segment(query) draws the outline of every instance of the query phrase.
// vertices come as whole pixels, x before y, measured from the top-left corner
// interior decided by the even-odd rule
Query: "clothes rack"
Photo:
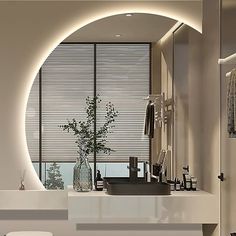
[[[236,64],[236,53],[235,53],[233,54],[232,54],[229,56],[225,58],[222,58],[218,59],[218,64]],[[231,73],[232,71],[228,72],[227,71],[226,76],[227,78],[231,76]]]
[[[173,99],[166,99],[165,101],[165,93],[161,93],[163,94],[153,94],[146,96],[148,97],[143,98],[144,100],[148,100],[154,103],[154,104],[156,108],[155,116],[155,120],[157,123],[159,127],[161,127],[165,124],[167,123],[167,117],[171,115],[171,113],[168,109],[169,106],[172,106],[173,102]]]
[[[222,58],[218,59],[218,64],[236,64],[236,53],[235,53],[233,54],[232,54],[229,56],[225,58]]]

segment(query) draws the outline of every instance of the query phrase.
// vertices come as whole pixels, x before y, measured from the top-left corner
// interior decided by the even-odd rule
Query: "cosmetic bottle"
[[[95,181],[95,187],[96,191],[102,191],[103,189],[103,179],[101,178],[101,174],[99,170],[97,170],[97,175]]]
[[[171,180],[168,180],[167,182],[170,186],[170,190],[173,191],[175,190],[175,181]]]
[[[177,179],[176,184],[175,190],[178,191],[182,190],[180,188],[180,186],[181,184],[179,179]]]
[[[196,191],[197,187],[197,178],[193,176],[191,178],[191,189],[194,191]]]
[[[188,191],[192,190],[191,189],[191,179],[190,175],[185,175],[186,183],[186,188],[184,188]]]
[[[180,187],[181,191],[184,191],[185,190],[184,186],[184,182],[182,180]]]
[[[186,175],[189,175],[189,166],[185,166],[187,167],[183,167],[183,177],[184,187],[186,190]]]

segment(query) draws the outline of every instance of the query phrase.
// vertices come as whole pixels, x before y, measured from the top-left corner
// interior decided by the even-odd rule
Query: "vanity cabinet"
[[[181,192],[174,191],[171,195],[157,195],[108,195],[105,191],[80,192],[76,192],[72,189],[69,189],[68,194],[68,219],[76,223],[123,223],[128,224],[137,223],[170,224],[217,224],[219,219],[218,210],[215,206],[217,205],[217,198],[213,195],[203,191]]]

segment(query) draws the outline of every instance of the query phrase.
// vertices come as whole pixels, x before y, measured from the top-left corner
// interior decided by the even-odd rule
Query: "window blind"
[[[115,109],[119,111],[119,115],[114,123],[115,127],[112,134],[108,134],[108,146],[114,150],[109,157],[103,154],[97,155],[97,161],[104,162],[114,161],[121,162],[127,162],[130,156],[137,156],[141,162],[149,159],[149,141],[147,137],[143,135],[143,127],[146,103],[142,98],[149,94],[149,44],[97,44],[97,94],[101,95],[102,103],[100,107],[104,107],[105,103],[110,101],[115,105]],[[99,127],[104,120],[104,110],[97,108],[97,126]]]
[[[149,93],[149,44],[97,44],[96,59],[96,81],[97,93],[101,96],[102,102],[97,110],[97,128],[102,124],[104,117],[104,107],[106,102],[112,102],[119,113],[115,123],[114,132],[108,135],[108,146],[115,150],[109,157],[103,154],[97,155],[97,162],[127,162],[130,155],[138,156],[140,161],[149,159],[149,141],[147,137],[143,136],[143,123],[144,121],[146,102],[141,99]],[[75,161],[77,154],[77,148],[75,142],[75,137],[70,133],[64,132],[58,126],[66,123],[68,119],[76,118],[78,120],[84,120],[86,115],[85,110],[85,97],[94,95],[94,44],[62,44],[57,47],[47,59],[42,67],[42,112],[41,116],[42,128],[42,160],[47,162],[51,161],[62,162]],[[37,76],[32,87],[28,102],[26,116],[26,128],[27,142],[32,161],[39,161],[39,81]],[[90,155],[90,161],[93,161],[93,155]]]
[[[63,132],[58,126],[62,124],[66,124],[68,119],[76,118],[78,120],[85,120],[85,100],[87,96],[93,96],[94,78],[94,46],[91,44],[73,44],[69,45],[61,45],[57,47],[47,59],[42,68],[42,161],[75,161],[77,156],[77,146],[75,142],[76,140],[72,133]]]

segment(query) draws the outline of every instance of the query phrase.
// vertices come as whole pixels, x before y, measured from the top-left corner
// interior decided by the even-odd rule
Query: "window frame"
[[[97,88],[97,57],[96,52],[97,54],[97,47],[96,49],[97,44],[119,44],[117,45],[126,44],[144,44],[149,45],[149,94],[151,94],[152,88],[152,43],[148,42],[63,42],[59,44],[61,45],[65,45],[82,44],[89,44],[93,45],[94,51],[94,86],[93,90],[94,96],[96,96]],[[39,71],[39,161],[33,161],[33,163],[39,163],[39,178],[42,182],[42,165],[46,162],[42,160],[42,89],[43,77],[42,73],[43,69],[43,64]],[[96,152],[94,152],[93,157],[94,168],[93,170],[94,178],[96,177],[97,167],[97,163]],[[152,160],[151,156],[152,150],[152,143],[150,137],[149,139],[149,163],[151,164]],[[57,161],[57,163],[61,162],[62,163],[73,163],[73,161]],[[96,130],[96,110],[95,113],[95,119],[94,130]],[[96,139],[96,137],[93,138]],[[119,161],[116,162],[119,163]]]

